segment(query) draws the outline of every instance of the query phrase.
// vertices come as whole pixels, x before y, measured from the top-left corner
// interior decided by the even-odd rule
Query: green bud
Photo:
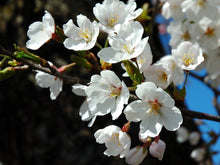
[[[32,53],[31,53],[25,49],[15,45],[15,49],[18,50],[14,52],[13,56],[18,59],[27,60],[29,60],[42,65],[43,66],[47,66],[47,61],[36,55]]]
[[[144,81],[144,77],[143,76],[140,72],[140,71],[133,63],[128,60],[123,60],[125,61],[122,61],[125,67],[128,74],[133,82],[134,87],[135,86],[142,83]]]
[[[12,77],[15,73],[15,69],[12,67],[6,67],[5,69],[1,70],[0,71],[0,82],[7,79]]]

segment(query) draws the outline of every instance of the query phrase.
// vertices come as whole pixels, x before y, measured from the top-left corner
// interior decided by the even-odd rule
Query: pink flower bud
[[[158,158],[160,160],[162,160],[166,146],[165,142],[164,142],[161,140],[159,140],[157,144],[155,141],[151,143],[153,144],[150,145],[150,150],[149,148],[150,153],[153,157]]]
[[[148,151],[147,153],[147,149],[142,146],[137,146],[135,147],[130,150],[129,151],[126,155],[125,157],[125,161],[130,165],[137,165],[141,163],[147,155]]]

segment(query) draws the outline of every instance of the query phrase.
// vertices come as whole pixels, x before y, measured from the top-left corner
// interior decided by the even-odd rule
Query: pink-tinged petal
[[[163,156],[165,151],[166,145],[162,140],[160,140],[157,142],[153,141],[152,144],[151,144],[149,149],[150,153],[153,157],[158,158],[160,160],[162,160]]]
[[[170,131],[174,131],[178,129],[179,129],[179,128],[183,121],[182,115],[180,111],[177,107],[173,107],[172,109],[161,108],[161,116],[162,122],[165,128]]]

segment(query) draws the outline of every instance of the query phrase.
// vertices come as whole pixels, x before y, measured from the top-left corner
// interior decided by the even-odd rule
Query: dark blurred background
[[[81,121],[79,114],[79,108],[83,101],[82,97],[75,96],[72,92],[71,84],[64,83],[63,90],[55,101],[51,101],[49,94],[49,89],[43,89],[36,85],[34,77],[35,73],[31,71],[25,71],[17,74],[11,78],[0,83],[0,162],[4,165],[82,165],[95,164],[121,165],[126,164],[124,160],[116,157],[108,157],[103,154],[104,150],[106,149],[104,145],[97,144],[93,135],[95,131],[111,124],[115,124],[121,127],[126,121],[123,114],[118,120],[113,122],[110,115],[98,118],[92,128],[87,127],[88,122]],[[13,44],[15,43],[24,48],[25,44],[28,39],[26,33],[30,24],[36,21],[41,21],[45,10],[49,11],[55,20],[55,23],[61,27],[71,18],[75,21],[77,14],[84,14],[92,20],[94,19],[92,11],[93,6],[98,2],[103,2],[96,0],[0,0],[0,44],[13,52]],[[177,144],[175,132],[168,132],[164,128],[160,136],[167,144],[166,152],[162,161],[158,161],[149,154],[142,164],[180,165],[193,164],[197,164],[190,157],[190,153],[194,147],[190,146],[187,141],[183,144]],[[51,41],[43,46],[38,50],[32,52],[41,56],[47,60],[51,61],[58,66],[71,62],[70,57],[71,52],[65,49],[63,45],[59,44],[54,41]],[[91,73],[78,66],[73,73],[89,80]],[[138,124],[132,124],[130,134],[134,139],[133,145],[138,144],[137,138]],[[191,119],[184,118],[184,124],[191,130],[197,129]],[[162,49],[156,34],[152,38],[155,48],[162,53]],[[137,0],[138,8],[147,1]],[[156,56],[157,52],[152,52]]]

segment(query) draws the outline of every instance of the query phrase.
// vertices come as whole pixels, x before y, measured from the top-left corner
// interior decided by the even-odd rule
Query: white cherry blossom
[[[100,73],[100,75],[94,75],[91,77],[91,81],[89,86],[85,89],[85,92],[89,101],[88,106],[92,114],[102,116],[111,113],[112,117],[113,120],[117,119],[120,115],[121,114],[124,107],[125,106],[123,105],[128,103],[129,96],[129,92],[124,82],[121,82],[117,75],[112,71],[108,70],[105,70]]]
[[[130,165],[139,165],[141,162],[142,164],[142,162],[147,155],[148,153],[147,149],[142,146],[137,146],[135,147],[130,150],[129,151],[125,156],[125,160],[127,164],[128,163]]]
[[[145,82],[139,85],[138,84],[136,91],[136,95],[142,100],[137,100],[132,102],[125,108],[124,113],[125,114],[128,121],[132,121],[137,122],[141,121],[140,126],[140,131],[139,135],[141,139],[144,139],[148,137],[154,137],[158,136],[163,126],[168,130],[170,131],[174,131],[178,129],[183,121],[182,116],[180,110],[176,107],[174,105],[174,101],[170,96],[170,95],[160,88],[157,88],[155,84],[151,82]]]
[[[101,144],[105,143],[105,145],[107,148],[104,154],[108,156],[118,156],[119,154],[120,158],[126,157],[125,156],[128,152],[130,148],[131,142],[131,140],[127,133],[122,131],[120,127],[113,125],[111,125],[104,128],[105,129],[100,129],[96,131],[94,135],[96,139],[96,142]]]
[[[33,23],[30,25],[28,30],[27,35],[30,39],[26,42],[26,47],[29,49],[36,50],[41,47],[44,43],[48,42],[52,37],[52,34],[55,33],[55,25],[54,20],[50,13],[47,11],[45,11],[45,14],[42,19],[42,22],[38,21]]]
[[[166,64],[169,69],[169,70],[171,73],[172,80],[175,86],[176,85],[181,84],[183,82],[184,78],[184,71],[180,67],[176,65],[174,58],[172,55],[167,55],[163,57],[156,63],[159,63]]]
[[[85,121],[90,121],[88,125],[88,127],[91,127],[94,123],[97,116],[98,115],[93,115],[90,110],[88,106],[89,99],[87,97],[81,106],[79,111],[79,115],[80,115],[82,120]],[[81,96],[85,96],[85,97],[87,96],[85,92],[85,90],[87,87],[86,85],[76,84],[75,83],[72,87],[73,94],[74,92],[77,95]]]
[[[178,66],[184,70],[193,70],[204,61],[203,53],[201,48],[199,47],[198,43],[194,43],[194,44],[190,42],[186,41],[181,43],[177,46],[177,48],[172,50],[172,54],[174,57],[175,62],[177,66]]]
[[[185,17],[184,14],[181,9],[181,5],[184,0],[167,0],[162,7],[162,15],[167,19],[173,18],[176,21],[180,21],[184,20]]]
[[[136,18],[141,14],[143,10],[140,8],[135,11],[136,7],[136,2],[130,0],[126,5],[124,2],[117,0],[104,0],[102,4],[98,3],[97,3],[93,9],[93,12],[96,18],[98,19],[99,23],[100,26],[102,30],[108,33],[111,33],[115,31],[114,27],[119,24],[123,24]]]
[[[63,80],[57,77],[44,72],[40,71],[37,70],[37,74],[35,76],[36,82],[40,87],[45,88],[49,88],[50,90],[50,96],[51,100],[55,100],[59,94],[62,90],[63,82]],[[51,66],[55,67],[50,61],[49,63]]]
[[[65,24],[63,26],[64,33],[67,37],[63,43],[66,48],[77,51],[80,50],[88,50],[94,47],[95,44],[99,33],[99,27],[97,22],[95,21],[91,22],[87,17],[81,14],[77,16],[77,23],[79,27],[78,28],[75,24],[74,26],[72,19],[70,20]]]
[[[186,142],[188,140],[189,134],[188,130],[183,126],[181,126],[176,132],[176,136],[177,134],[176,138],[177,142],[182,143]]]
[[[150,37],[145,37],[143,40],[142,37],[144,30],[142,26],[139,22],[135,21],[131,21],[131,22],[121,25],[116,26],[116,28],[117,34],[109,36],[109,43],[111,47],[104,48],[98,52],[98,57],[99,57],[104,61],[110,63],[115,63],[119,62],[123,60],[126,60],[138,57],[144,50],[146,46],[148,43],[148,38]]]
[[[171,71],[166,63],[157,63],[155,64],[154,64],[147,68],[144,72],[145,81],[149,81],[154,82],[157,86],[162,88],[165,89],[167,88],[172,81],[172,76]]]

